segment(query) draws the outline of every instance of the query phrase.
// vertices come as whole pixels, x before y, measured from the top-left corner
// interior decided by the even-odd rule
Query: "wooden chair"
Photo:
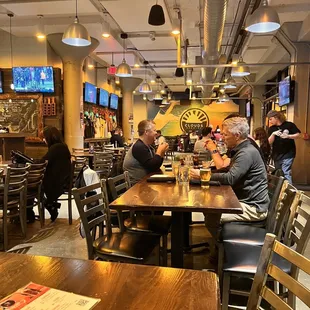
[[[106,152],[95,152],[94,155],[93,166],[93,170],[96,171],[99,176],[100,179],[107,179],[110,175],[113,164],[113,158],[114,152],[110,152],[104,151]]]
[[[118,212],[119,227],[122,231],[126,230],[134,232],[140,232],[159,235],[162,237],[162,245],[161,250],[162,254],[163,266],[167,266],[167,236],[170,230],[171,222],[171,216],[155,215],[135,215],[131,213],[129,218],[123,219],[124,212]],[[132,186],[130,181],[129,174],[126,170],[124,174],[108,179],[108,184],[113,201],[127,190]]]
[[[226,258],[223,269],[224,273],[223,290],[222,309],[228,309],[228,299],[230,293],[240,295],[246,296],[248,292],[232,289],[230,287],[230,281],[232,276],[243,278],[253,278],[256,271],[262,247],[253,245],[233,243],[224,243],[224,247]],[[310,205],[310,198],[299,192],[298,191],[291,206],[291,212],[287,223],[283,241],[285,245],[290,247],[293,246],[299,254],[303,255],[310,235],[310,210],[303,207],[305,204]],[[298,273],[289,263],[278,256],[275,256],[273,263],[276,265],[286,273],[297,279]],[[294,299],[288,291],[289,304],[294,304]],[[282,237],[282,231],[280,231],[278,237]]]
[[[28,163],[25,167],[17,168],[9,166],[8,165],[7,169],[4,186],[0,188],[0,209],[4,212],[0,213],[0,221],[2,218],[3,251],[6,251],[8,247],[8,219],[12,219],[18,217],[20,221],[22,232],[23,237],[27,236],[26,235],[26,200],[27,178],[28,173],[30,166]]]
[[[292,264],[292,269],[301,269],[310,276],[310,260],[301,255],[299,252],[292,249],[276,240],[276,236],[272,234],[267,234],[265,240],[261,253],[247,305],[247,310],[255,310],[260,308],[261,299],[265,299],[274,309],[296,309],[287,303],[268,287],[266,285],[266,280],[271,277],[280,283],[289,290],[292,294],[296,296],[310,308],[310,290],[304,286],[292,275],[291,276],[280,269],[273,263],[273,255],[276,255],[286,260]]]
[[[38,207],[38,211],[41,227],[41,229],[44,225],[44,217],[43,213],[44,209],[42,205],[42,184],[47,164],[47,160],[43,163],[33,164],[30,165],[30,169],[28,174],[27,183],[27,199],[26,197],[27,204],[26,208],[32,208],[36,206]],[[30,202],[31,200],[31,204],[28,205],[28,201]]]
[[[110,212],[108,202],[106,184],[106,180],[101,180],[101,183],[94,184],[79,189],[73,188],[73,194],[79,213],[86,237],[88,253],[88,259],[100,259],[110,261],[115,261],[131,263],[145,263],[154,249],[159,245],[159,236],[147,234],[133,233],[123,232],[113,233],[110,220]],[[86,194],[95,190],[97,194],[85,198]]]

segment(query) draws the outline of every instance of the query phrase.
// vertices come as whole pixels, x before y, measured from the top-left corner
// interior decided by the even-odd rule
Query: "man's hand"
[[[279,136],[279,137],[283,134],[281,128],[280,130],[274,131],[272,134],[272,135]]]
[[[214,150],[217,150],[217,147],[215,143],[210,139],[208,140],[207,140],[205,144],[205,148],[211,152]]]
[[[164,142],[163,143],[159,145],[157,149],[156,154],[161,155],[159,156],[164,157],[165,153],[168,149],[169,147],[168,143]]]
[[[200,181],[200,170],[198,169],[191,169],[190,172],[190,178],[193,179],[199,179]]]

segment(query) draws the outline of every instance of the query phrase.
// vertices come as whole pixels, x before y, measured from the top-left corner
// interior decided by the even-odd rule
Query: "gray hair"
[[[139,136],[141,136],[146,132],[144,131],[150,130],[155,123],[153,122],[155,121],[149,120],[144,120],[140,122],[139,121],[138,128],[138,132]]]
[[[234,117],[228,119],[223,122],[223,126],[227,127],[228,131],[233,134],[239,134],[242,139],[246,139],[248,137],[249,131],[249,127],[248,122],[246,118],[238,117]]]

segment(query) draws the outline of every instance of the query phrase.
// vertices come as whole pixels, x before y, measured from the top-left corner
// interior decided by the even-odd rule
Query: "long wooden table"
[[[171,242],[171,266],[183,268],[184,221],[183,218],[183,212],[201,212],[208,216],[210,224],[208,229],[214,238],[216,238],[220,222],[220,218],[223,213],[241,214],[243,211],[239,202],[231,187],[226,185],[216,186],[212,186],[208,189],[201,189],[200,185],[180,185],[177,183],[161,183],[147,182],[147,177],[139,182],[110,204],[110,208],[118,210],[149,211],[172,211]]]
[[[1,276],[0,295],[1,299],[20,288],[31,282],[78,294],[101,299],[101,302],[93,309],[106,309],[121,310],[125,309],[140,310],[190,309],[194,310],[205,309],[211,310],[220,309],[218,280],[216,274],[212,272],[195,271],[189,270],[126,264],[80,260],[18,254],[0,253],[0,272]]]

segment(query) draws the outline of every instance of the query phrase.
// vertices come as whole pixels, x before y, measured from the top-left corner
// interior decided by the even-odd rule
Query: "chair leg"
[[[68,211],[69,225],[73,224],[72,223],[72,194],[70,190],[69,189],[68,196]]]
[[[230,289],[230,273],[228,272],[224,272],[223,281],[222,304],[222,310],[227,310],[228,308],[229,301]]]
[[[218,245],[218,274],[220,287],[221,291],[223,287],[223,273],[224,255],[224,247],[223,243],[219,242]]]
[[[42,202],[41,204],[41,199],[40,195],[38,195],[37,200],[38,207],[38,211],[39,215],[40,223],[41,228],[45,227],[44,226],[44,216],[43,218],[44,208]]]
[[[19,214],[21,227],[23,239],[24,238],[26,237],[26,208],[25,208],[21,206],[19,206]]]
[[[166,267],[167,267],[167,235],[163,235],[162,238],[162,258],[163,266]]]
[[[6,217],[5,216],[5,221],[3,217],[2,219],[3,223],[3,250],[6,251],[7,251],[8,247],[8,228],[7,224],[8,225]]]

